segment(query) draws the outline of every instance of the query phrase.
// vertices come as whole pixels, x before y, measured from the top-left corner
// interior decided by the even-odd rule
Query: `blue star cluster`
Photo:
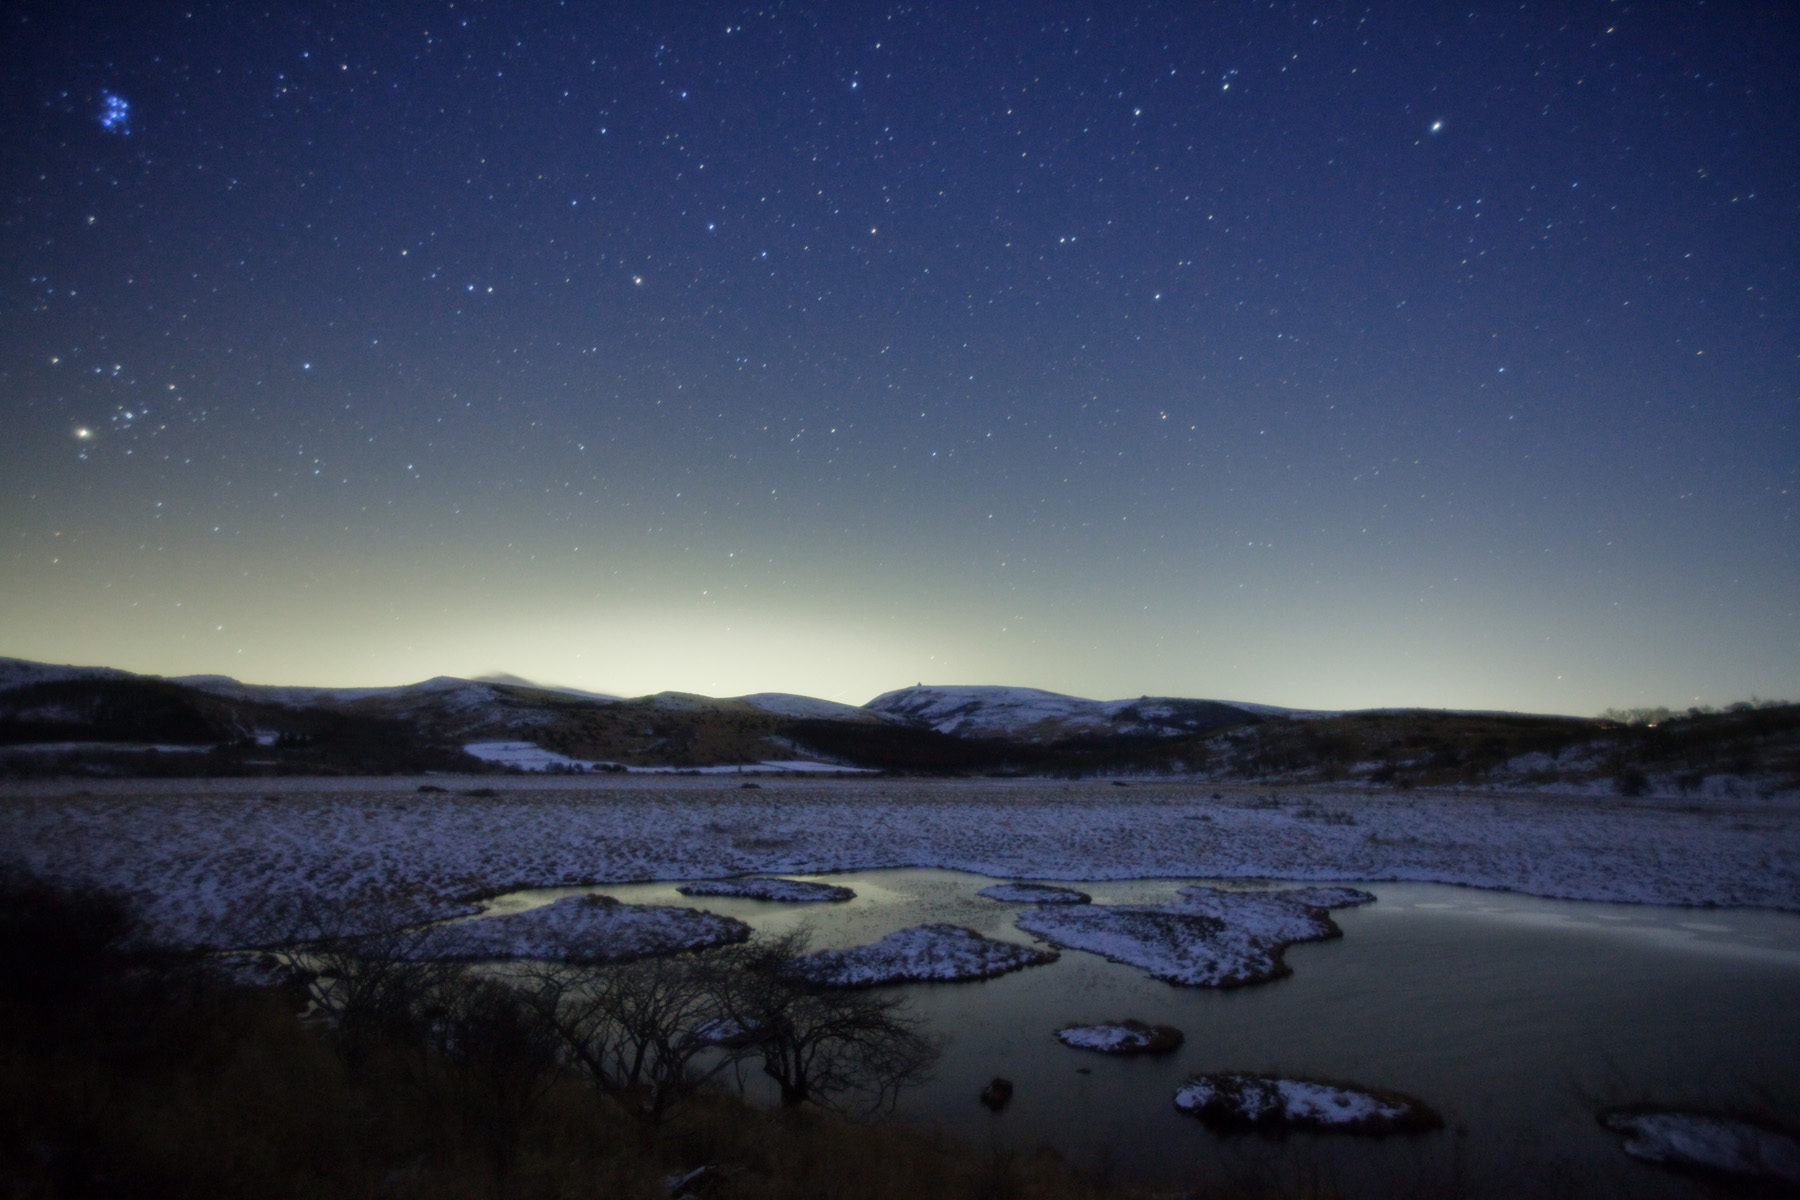
[[[5,16],[0,279],[0,528],[6,535],[0,653],[282,682],[373,683],[500,670],[606,690],[800,691],[854,701],[914,680],[1027,684],[1090,695],[1188,694],[1328,707],[1411,704],[1571,711],[1800,693],[1800,276],[1799,15],[1787,4],[1358,6],[1240,3],[775,5],[379,4],[119,6],[21,3]]]

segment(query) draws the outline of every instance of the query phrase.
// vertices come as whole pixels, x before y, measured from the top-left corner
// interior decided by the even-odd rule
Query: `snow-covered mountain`
[[[1148,696],[1127,700],[1098,701],[1030,688],[990,686],[919,686],[883,693],[864,707],[896,721],[961,737],[986,737],[1045,744],[1083,737],[1167,737],[1191,735],[1287,712],[1262,705],[1238,705],[1215,701]]]

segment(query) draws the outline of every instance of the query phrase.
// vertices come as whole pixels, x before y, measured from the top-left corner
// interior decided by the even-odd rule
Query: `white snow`
[[[809,881],[752,877],[738,879],[701,881],[682,885],[676,889],[679,893],[690,896],[740,897],[785,903],[831,903],[848,901],[856,896],[851,888]]]
[[[1355,826],[1299,819],[1294,806],[1262,807],[1258,790],[1227,790],[1145,782],[1128,789],[1079,782],[771,779],[757,792],[716,777],[538,775],[432,779],[455,788],[489,783],[497,795],[416,794],[422,779],[109,780],[0,782],[0,857],[48,876],[118,888],[139,900],[157,933],[179,941],[229,942],[259,908],[304,896],[397,898],[448,915],[469,899],[521,888],[761,874],[812,875],[900,866],[944,867],[1006,880],[1161,878],[1427,881],[1511,889],[1557,898],[1660,904],[1708,904],[1800,910],[1800,804],[1775,800],[1736,806],[1445,793],[1307,792],[1314,802],[1355,812]],[[1027,911],[1021,920],[1088,910],[1077,905]]]
[[[741,941],[749,935],[749,927],[739,920],[685,907],[632,905],[599,895],[566,897],[548,905],[502,916],[475,918],[434,926],[419,948],[421,958],[484,960],[508,958],[553,959],[580,962],[607,962]]]
[[[808,760],[766,760],[753,763],[689,767],[667,766],[626,766],[603,760],[581,760],[522,741],[469,742],[463,746],[465,752],[480,760],[526,771],[610,771],[631,774],[687,774],[710,775],[787,773],[840,775],[879,774],[879,770],[844,766]]]
[[[1181,899],[1170,905],[1086,905],[1036,909],[1019,914],[1016,926],[1065,948],[1083,950],[1144,969],[1155,978],[1190,986],[1227,987],[1273,979],[1289,972],[1280,956],[1288,944],[1337,936],[1338,930],[1323,908],[1370,902],[1375,897],[1352,889],[1308,889],[1284,892],[1245,892],[1203,887],[1181,888]]]
[[[1393,1093],[1375,1093],[1352,1087],[1300,1079],[1229,1072],[1195,1077],[1175,1093],[1175,1108],[1215,1122],[1326,1130],[1379,1132],[1398,1124],[1435,1124],[1435,1118],[1417,1102]]]
[[[754,708],[776,715],[805,719],[885,721],[885,718],[862,707],[802,695],[783,693],[757,693],[736,698]]]
[[[794,973],[809,981],[830,987],[863,987],[906,982],[979,980],[1054,961],[1059,957],[1054,952],[987,938],[971,929],[947,924],[932,924],[896,931],[867,946],[816,952],[797,961]]]
[[[1109,701],[1098,701],[1030,688],[990,686],[916,686],[882,694],[867,704],[866,709],[894,719],[923,724],[939,732],[961,736],[1009,737],[1048,741],[1089,734],[1156,736],[1177,736],[1214,723],[1186,720],[1184,711],[1201,713],[1216,702],[1144,697]],[[1249,713],[1252,706],[1223,705]],[[1281,711],[1258,706],[1260,715]]]
[[[1611,1112],[1602,1119],[1608,1127],[1630,1136],[1622,1148],[1628,1155],[1651,1162],[1707,1169],[1800,1185],[1800,1143],[1794,1137],[1745,1121],[1719,1116],[1675,1111],[1657,1112]]]
[[[1091,902],[1091,896],[1084,892],[1061,886],[1021,882],[1013,882],[983,888],[976,894],[1001,902],[1033,904],[1085,904]]]
[[[1162,1036],[1165,1028],[1172,1037],[1159,1049],[1172,1050],[1181,1043],[1182,1035],[1169,1027],[1155,1028],[1140,1022],[1132,1021],[1122,1023],[1067,1027],[1057,1030],[1055,1036],[1067,1046],[1112,1054],[1131,1054],[1144,1052]]]

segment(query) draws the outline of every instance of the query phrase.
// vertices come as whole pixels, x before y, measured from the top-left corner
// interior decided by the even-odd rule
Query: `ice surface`
[[[1653,1162],[1706,1169],[1800,1185],[1800,1142],[1791,1136],[1753,1123],[1721,1116],[1675,1111],[1620,1111],[1606,1114],[1602,1120],[1608,1127],[1629,1136],[1623,1147],[1627,1155]]]
[[[608,962],[742,941],[750,934],[749,926],[735,919],[685,907],[624,904],[603,895],[571,896],[537,908],[501,916],[477,918],[436,926],[421,944],[421,958],[484,960],[511,958],[551,959],[578,962]]]
[[[1091,895],[1071,888],[1043,884],[1016,882],[996,885],[980,889],[978,895],[1001,902],[1036,904],[1085,904],[1091,902]]]
[[[871,944],[842,950],[820,951],[800,959],[794,973],[808,980],[829,987],[864,987],[906,982],[979,980],[1054,961],[1059,957],[1054,952],[987,938],[971,929],[947,924],[932,924],[896,931]]]
[[[1282,1077],[1228,1072],[1194,1077],[1175,1093],[1175,1107],[1213,1124],[1368,1133],[1384,1133],[1437,1127],[1442,1122],[1420,1102],[1396,1093],[1372,1091],[1353,1086]]]
[[[1038,909],[1021,913],[1015,925],[1065,948],[1083,950],[1144,969],[1155,978],[1190,986],[1227,987],[1264,981],[1290,973],[1281,955],[1288,944],[1338,936],[1339,930],[1323,909],[1328,902],[1337,906],[1370,902],[1374,896],[1354,889],[1309,889],[1285,892],[1245,892],[1203,887],[1181,888],[1180,900],[1168,905],[1088,905]]]
[[[855,892],[851,888],[815,882],[755,877],[702,881],[679,886],[676,891],[689,896],[740,897],[786,903],[844,902],[855,898]]]

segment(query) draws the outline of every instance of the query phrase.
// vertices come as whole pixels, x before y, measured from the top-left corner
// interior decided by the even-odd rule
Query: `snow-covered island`
[[[1370,903],[1374,895],[1351,887],[1316,887],[1273,892],[1238,891],[1207,887],[1185,887],[1176,902],[1166,905],[1082,905],[1025,911],[1014,921],[1018,928],[1065,948],[1084,950],[1143,969],[1156,978],[1187,986],[1228,987],[1266,981],[1291,973],[1281,954],[1287,945],[1341,935],[1327,909]]]
[[[1194,1076],[1174,1096],[1175,1107],[1217,1128],[1330,1131],[1369,1135],[1422,1132],[1443,1127],[1441,1117],[1421,1101],[1397,1092],[1298,1078],[1230,1072]]]
[[[1737,1118],[1703,1113],[1646,1108],[1604,1110],[1599,1116],[1603,1126],[1628,1136],[1622,1147],[1627,1155],[1649,1162],[1777,1183],[1800,1186],[1800,1141],[1790,1134]]]
[[[1054,1032],[1057,1039],[1067,1046],[1115,1055],[1159,1054],[1172,1052],[1184,1042],[1184,1035],[1179,1029],[1168,1025],[1153,1025],[1127,1018],[1119,1023],[1065,1027]]]
[[[679,886],[676,890],[681,894],[694,897],[727,897],[755,899],[783,903],[837,903],[852,900],[856,893],[849,887],[806,881],[761,877],[744,877],[735,879],[700,881]]]
[[[414,951],[421,958],[469,960],[524,958],[590,963],[611,962],[739,942],[749,937],[750,927],[742,921],[699,910],[677,907],[626,904],[602,895],[570,896],[544,906],[501,916],[476,918],[433,926]]]
[[[860,988],[907,982],[946,982],[980,980],[1055,961],[1059,956],[1052,951],[995,940],[963,927],[946,924],[931,924],[896,931],[873,943],[848,949],[819,951],[797,960],[793,973],[809,981],[827,987]]]
[[[1086,904],[1091,902],[1091,895],[1072,888],[1037,883],[1011,882],[979,889],[978,895],[1001,902],[1033,904]]]

